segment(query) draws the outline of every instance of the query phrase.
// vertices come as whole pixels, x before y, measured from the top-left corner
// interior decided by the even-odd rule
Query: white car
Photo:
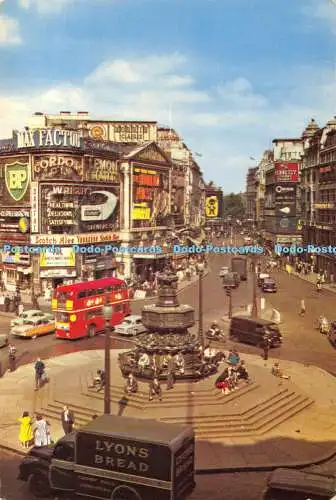
[[[115,327],[115,333],[126,336],[134,336],[147,331],[147,330],[143,324],[141,316],[137,315],[130,315],[125,318],[120,324]]]
[[[33,321],[39,319],[43,320],[54,321],[54,317],[52,314],[39,310],[27,310],[29,311],[25,311],[20,315],[11,321],[11,327],[17,326],[22,324],[28,321]]]
[[[220,269],[219,273],[219,277],[223,277],[229,273],[229,267],[225,266],[222,266]]]

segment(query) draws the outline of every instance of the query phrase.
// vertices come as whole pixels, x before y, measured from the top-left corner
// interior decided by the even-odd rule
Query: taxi
[[[31,318],[26,320],[21,324],[13,326],[10,331],[11,336],[21,337],[26,338],[32,338],[34,339],[40,336],[46,335],[55,331],[55,320],[46,318]]]

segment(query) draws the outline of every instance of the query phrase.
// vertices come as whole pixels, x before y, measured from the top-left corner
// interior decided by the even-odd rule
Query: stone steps
[[[166,417],[165,421],[169,422],[173,420],[177,423],[180,418],[180,422],[184,424],[197,425],[200,423],[207,423],[222,419],[229,420],[233,422],[239,422],[247,420],[256,413],[262,410],[266,411],[274,407],[275,404],[279,404],[296,394],[294,391],[289,391],[288,388],[284,388],[279,392],[265,398],[256,403],[252,406],[234,413],[232,412],[223,414],[223,411],[219,416],[218,414],[194,415],[187,418],[182,416],[178,417]]]
[[[160,408],[179,408],[187,404],[197,403],[198,406],[204,405],[209,406],[214,406],[226,404],[241,397],[257,389],[259,385],[253,382],[247,385],[242,385],[234,392],[228,395],[225,395],[213,386],[206,389],[201,389],[195,386],[193,391],[183,390],[176,390],[175,386],[170,392],[163,389],[162,402],[160,402]],[[118,404],[121,401],[127,401],[127,407],[144,410],[149,406],[153,406],[153,402],[149,402],[148,397],[148,391],[139,390],[136,394],[125,395],[123,389],[119,387],[111,387],[111,401]],[[102,401],[104,397],[103,392],[97,392],[88,390],[83,392],[86,397]]]
[[[193,421],[189,419],[184,420],[171,418],[167,419],[163,417],[162,421],[172,423],[192,425],[195,431],[196,438],[200,440],[220,440],[226,437],[262,435],[266,433],[286,421],[313,404],[313,400],[306,396],[294,392],[281,397],[279,401],[268,402],[253,411],[249,411],[248,416],[235,416],[235,419],[231,415],[207,417]]]
[[[92,420],[92,416],[96,414],[103,413],[103,405],[101,412],[82,406],[74,404],[68,402],[58,401],[47,402],[49,403],[45,407],[41,409],[41,413],[46,416],[48,420],[57,421],[59,424],[61,421],[61,414],[64,405],[69,406],[74,413],[75,417],[75,425],[81,426],[86,424]]]

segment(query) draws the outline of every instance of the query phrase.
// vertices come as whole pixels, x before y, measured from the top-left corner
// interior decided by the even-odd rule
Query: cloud
[[[202,154],[200,164],[205,173],[206,179],[214,178],[227,190],[238,190],[244,186],[246,169],[250,164],[249,156],[257,158],[270,146],[272,138],[282,136],[300,136],[308,120],[313,117],[322,125],[331,117],[331,102],[336,101],[336,86],[333,72],[314,68],[294,68],[291,79],[289,66],[287,70],[286,90],[282,89],[280,79],[278,87],[272,88],[274,94],[265,95],[260,89],[254,88],[251,81],[242,76],[229,80],[201,84],[195,76],[197,68],[183,54],[174,53],[129,59],[121,58],[106,61],[99,65],[79,83],[67,82],[43,88],[26,86],[24,91],[0,93],[0,137],[10,137],[13,129],[21,129],[26,125],[31,114],[35,112],[58,113],[61,109],[90,111],[92,118],[134,120],[156,120],[160,123],[173,126],[182,136],[191,149]]]
[[[120,0],[18,0],[18,6],[23,9],[28,10],[35,10],[38,14],[43,15],[52,15],[59,14],[69,7],[79,6],[82,4],[86,4],[89,8],[94,2],[95,6],[100,3],[111,3],[115,1],[122,1]]]
[[[21,40],[19,28],[19,24],[17,20],[0,14],[0,45],[17,45],[21,43]]]
[[[218,93],[223,103],[230,105],[231,107],[235,107],[248,109],[252,109],[267,106],[267,100],[264,96],[254,93],[252,85],[247,79],[243,77],[239,77],[232,81],[223,84],[218,87]]]
[[[304,6],[303,13],[307,19],[314,20],[318,19],[324,21],[328,25],[329,25],[333,33],[336,34],[336,0],[310,0],[310,3]],[[311,27],[313,30],[313,25]]]
[[[122,83],[131,84],[148,83],[155,84],[155,78],[160,78],[160,81],[168,77],[172,83],[175,79],[175,84],[178,85],[182,83],[186,85],[186,77],[182,77],[178,75],[171,74],[174,70],[179,69],[182,64],[186,63],[186,58],[178,53],[174,53],[170,55],[158,56],[151,56],[130,60],[117,59],[112,61],[107,61],[100,65],[86,80],[86,82],[105,86],[110,83]]]
[[[26,10],[31,9],[35,9],[38,13],[43,14],[55,14],[61,12],[65,8],[73,4],[79,3],[87,0],[18,0],[18,6]]]

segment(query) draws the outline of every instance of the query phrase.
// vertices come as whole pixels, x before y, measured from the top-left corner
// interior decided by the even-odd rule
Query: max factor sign
[[[77,131],[57,129],[26,130],[22,132],[14,132],[14,141],[17,148],[80,148],[82,145],[82,140],[79,132]]]

